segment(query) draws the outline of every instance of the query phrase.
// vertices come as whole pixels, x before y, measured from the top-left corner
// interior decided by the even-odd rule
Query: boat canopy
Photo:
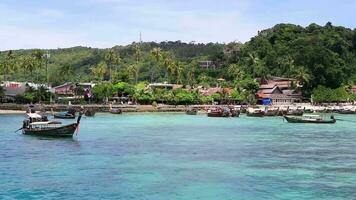
[[[42,116],[36,113],[27,113],[28,117],[31,118],[42,118]]]
[[[44,125],[57,124],[61,124],[61,122],[55,121],[47,121],[45,122],[34,122],[29,125],[32,125],[34,126],[39,125]]]

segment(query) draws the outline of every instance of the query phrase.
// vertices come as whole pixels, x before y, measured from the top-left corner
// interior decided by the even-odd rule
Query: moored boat
[[[64,119],[75,119],[76,116],[74,115],[76,114],[70,113],[67,111],[65,112],[60,112],[53,115],[55,117],[53,118]]]
[[[236,109],[232,108],[234,109],[230,109],[231,111],[230,110],[231,116],[232,117],[239,117],[240,113],[240,110]]]
[[[210,117],[230,117],[231,115],[230,109],[226,107],[223,108],[217,107],[218,108],[214,108],[210,110],[208,110],[207,116]]]
[[[196,108],[188,108],[186,112],[187,115],[197,115],[198,111],[198,109]]]
[[[33,113],[29,113],[28,115],[28,119],[24,120],[22,129],[22,133],[26,135],[44,136],[49,137],[72,137],[75,131],[79,125],[82,115],[80,114],[76,122],[68,125],[61,126],[61,122],[53,121],[49,121],[45,119],[40,115]]]
[[[111,104],[109,106],[109,112],[112,114],[122,114],[122,110],[119,108],[113,108]]]
[[[63,119],[75,119],[76,115],[76,110],[73,108],[69,108],[67,111],[55,113],[53,114],[54,118]]]
[[[309,123],[326,124],[331,124],[336,122],[336,120],[333,115],[329,118],[331,119],[326,119],[322,117],[319,115],[312,115],[294,116],[289,116],[285,115],[284,118],[285,119],[290,123]]]
[[[95,116],[96,113],[94,109],[88,109],[84,111],[84,115],[88,117],[92,117]]]
[[[263,117],[265,115],[265,111],[258,108],[248,108],[246,111],[247,116],[252,117]]]

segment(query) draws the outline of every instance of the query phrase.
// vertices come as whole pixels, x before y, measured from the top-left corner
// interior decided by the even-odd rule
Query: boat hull
[[[231,116],[227,113],[217,112],[211,112],[206,115],[209,117],[229,117]]]
[[[251,113],[247,112],[247,116],[250,117],[264,117],[265,115],[265,113],[263,112],[259,112]]]
[[[297,118],[297,117],[284,116],[284,118],[288,121],[286,122],[293,123],[305,123],[322,124],[332,124],[336,122],[336,120],[335,119],[325,120],[313,120]]]
[[[197,115],[198,111],[197,110],[193,110],[191,111],[186,111],[186,114],[189,115]]]
[[[75,115],[59,115],[55,114],[54,117],[54,118],[61,119],[75,119]]]
[[[25,135],[43,136],[46,137],[72,137],[74,133],[78,126],[78,123],[74,123],[65,126],[52,128],[45,128],[39,129],[33,128],[35,129],[30,128],[26,128],[22,130],[22,133]]]

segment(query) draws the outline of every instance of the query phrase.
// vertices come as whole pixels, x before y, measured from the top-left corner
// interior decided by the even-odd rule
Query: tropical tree
[[[15,54],[14,53],[11,49],[10,51],[8,51],[2,64],[4,80],[8,79],[7,78],[7,76],[10,72],[15,70],[16,66]]]
[[[136,84],[137,84],[139,75],[139,70],[137,64],[133,64],[129,66],[128,69],[129,74],[132,80],[133,79],[135,83]]]
[[[108,67],[109,65],[109,79],[111,82],[112,74],[112,67],[114,67],[114,66],[119,64],[121,61],[120,55],[116,52],[114,48],[112,48],[108,50],[105,53],[105,60]]]
[[[231,76],[233,80],[242,80],[245,75],[245,73],[241,67],[237,64],[230,64],[228,70],[229,75]]]
[[[174,75],[174,68],[175,70],[173,63],[173,58],[172,60],[171,55],[166,52],[162,53],[163,64],[163,68],[165,72],[165,78],[169,81],[170,81],[170,77],[173,73]]]
[[[161,60],[162,54],[162,50],[159,48],[153,48],[150,53],[151,53],[151,55],[155,60],[157,63]]]
[[[59,72],[62,77],[64,77],[64,80],[67,81],[68,81],[69,77],[73,74],[74,74],[74,68],[72,67],[73,66],[67,63],[66,63],[62,66],[61,67]]]
[[[107,71],[107,64],[104,62],[100,62],[96,67],[92,67],[91,70],[92,74],[99,80],[103,80],[104,76]]]
[[[32,51],[31,54],[32,57],[36,66],[35,68],[37,69],[41,69],[43,65],[44,59],[44,55],[43,51],[39,49],[36,49]],[[38,74],[36,77],[37,77],[37,81],[39,77],[38,78]]]
[[[311,80],[311,76],[310,73],[306,68],[302,67],[298,67],[298,68],[294,70],[294,78],[298,80],[299,83],[303,85],[303,84],[307,83]]]
[[[21,66],[24,70],[30,73],[30,77],[32,80],[33,76],[33,73],[36,69],[38,66],[36,62],[36,61],[33,56],[24,56],[22,59]]]
[[[184,80],[184,66],[182,62],[178,61],[177,61],[173,64],[175,65],[176,73],[176,83],[178,84],[182,84]]]
[[[140,45],[136,43],[134,43],[133,45],[135,60],[136,58],[136,64],[138,64],[140,62],[142,53]]]

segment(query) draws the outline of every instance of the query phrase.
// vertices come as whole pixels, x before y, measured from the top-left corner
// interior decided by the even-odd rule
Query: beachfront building
[[[68,82],[66,83],[65,83],[61,85],[54,87],[51,89],[51,92],[57,95],[66,96],[74,96],[75,94],[75,85],[73,83],[69,82]]]
[[[55,94],[58,100],[69,100],[80,99],[84,98],[85,102],[86,101],[90,100],[93,96],[92,94],[92,90],[95,85],[95,83],[74,83],[68,82],[63,84],[52,88],[51,91],[54,95]],[[79,91],[78,87],[79,89],[80,87],[80,93]]]
[[[302,101],[302,97],[301,92],[297,89],[300,87],[296,80],[292,79],[275,77],[274,79],[268,80],[263,81],[257,93],[256,92],[256,97],[258,101],[258,104],[267,105],[288,105]]]
[[[15,101],[15,97],[18,95],[23,95],[28,87],[32,87],[33,89],[37,89],[40,87],[48,87],[44,84],[37,84],[29,82],[18,82],[10,81],[6,81],[1,84],[0,85],[4,90],[5,91],[5,95],[3,99],[0,101],[5,102],[11,102]]]

